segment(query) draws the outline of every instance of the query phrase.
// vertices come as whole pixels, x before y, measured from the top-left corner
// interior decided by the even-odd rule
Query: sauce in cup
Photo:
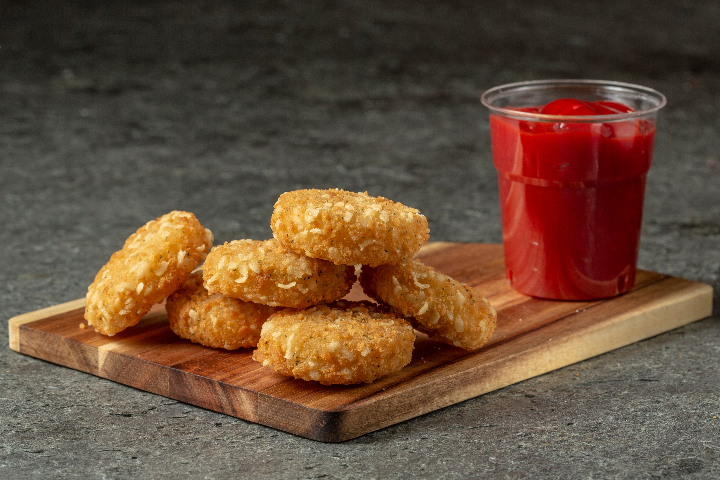
[[[594,99],[586,94],[586,98],[561,97],[539,104],[508,105],[497,111],[491,106],[490,123],[494,166],[498,173],[507,279],[516,290],[525,294],[549,299],[580,300],[612,297],[630,290],[634,283],[641,225],[646,173],[650,168],[655,130],[655,114],[647,115],[620,95]]]

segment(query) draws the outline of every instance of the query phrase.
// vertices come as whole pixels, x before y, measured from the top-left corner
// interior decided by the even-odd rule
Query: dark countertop
[[[667,94],[668,104],[660,115],[653,166],[648,177],[639,267],[711,284],[717,305],[720,277],[720,6],[714,1],[670,2],[532,2],[264,2],[242,7],[230,1],[121,2],[111,7],[85,1],[45,2],[0,1],[0,308],[0,478],[165,478],[482,478],[719,478],[720,474],[720,320],[716,306],[712,317],[659,336],[341,444],[322,444],[154,395],[12,352],[7,344],[7,318],[82,297],[95,274],[130,233],[149,220],[176,208],[193,211],[221,242],[238,238],[269,238],[271,207],[281,192],[298,188],[337,187],[384,196],[418,208],[429,218],[432,241],[501,242],[496,180],[491,160],[487,114],[479,99],[483,90],[502,83],[541,78],[601,78],[644,84]]]

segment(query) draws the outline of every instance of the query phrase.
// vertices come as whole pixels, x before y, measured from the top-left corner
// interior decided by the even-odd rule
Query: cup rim
[[[597,123],[631,119],[655,113],[667,104],[667,98],[658,91],[651,88],[635,84],[614,81],[583,79],[547,79],[509,83],[488,89],[481,96],[481,102],[492,112],[519,119],[541,121],[587,123]],[[505,93],[513,91],[534,90],[542,89],[559,85],[595,87],[618,91],[629,91],[645,95],[656,100],[657,105],[651,108],[625,113],[603,115],[577,116],[542,114],[534,112],[525,112],[497,106],[491,104],[491,99]]]

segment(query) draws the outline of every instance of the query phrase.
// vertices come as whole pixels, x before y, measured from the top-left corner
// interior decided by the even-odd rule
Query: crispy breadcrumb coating
[[[411,258],[429,238],[428,220],[417,210],[381,197],[372,197],[365,193],[355,193],[337,189],[323,190],[311,189],[287,192],[281,195],[275,205],[271,221],[274,237],[293,250],[308,257],[325,259],[336,264],[354,265],[359,264],[374,266],[397,263]]]
[[[203,285],[202,275],[198,272],[193,274],[186,282],[167,299],[166,307],[170,328],[180,337],[205,346],[230,350],[256,347],[262,326],[269,316],[276,312],[276,308],[237,299],[218,294],[210,295]]]
[[[112,255],[108,263],[101,268],[87,292],[85,318],[99,333],[110,336],[138,323],[141,317],[156,303],[160,303],[181,285],[202,262],[212,246],[213,236],[209,229],[204,228],[191,212],[173,211],[146,224],[127,239],[122,249]]]
[[[415,260],[396,265],[385,265],[374,268],[363,267],[360,282],[366,295],[380,302],[384,302],[395,308],[409,319],[417,329],[440,341],[469,350],[478,349],[490,339],[496,325],[497,315],[495,310],[484,297],[467,285],[457,281]]]
[[[275,239],[265,241],[243,240],[236,240],[214,248],[207,257],[203,270],[204,283],[209,293],[220,293],[244,300],[267,305],[300,308],[340,299],[348,293],[356,279],[354,268],[350,266],[339,265],[323,260],[304,257],[288,249]]]
[[[327,305],[323,304],[306,309],[286,309],[271,316],[263,326],[258,348],[252,358],[282,374],[305,380],[314,380],[324,385],[368,383],[399,370],[411,361],[415,337],[412,327],[407,321],[369,302],[338,301]]]

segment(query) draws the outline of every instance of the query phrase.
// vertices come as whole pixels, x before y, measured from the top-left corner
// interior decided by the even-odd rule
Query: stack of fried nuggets
[[[231,349],[257,346],[252,358],[280,373],[328,385],[369,382],[405,367],[411,360],[415,337],[413,327],[440,341],[469,350],[477,349],[492,336],[497,314],[487,301],[474,290],[411,258],[429,238],[427,219],[416,210],[380,197],[333,189],[329,190],[299,190],[282,194],[276,203],[270,224],[275,238],[266,241],[238,240],[211,249],[199,274],[200,261],[190,269],[172,273],[182,284],[167,300],[166,307],[171,328],[179,336],[211,347]],[[111,335],[137,322],[144,311],[139,310],[120,328],[103,328],[114,312],[101,312],[90,303],[97,303],[96,283],[103,283],[102,269],[88,293],[87,321],[100,332]],[[379,303],[340,300],[351,290],[359,272],[364,293]],[[171,253],[199,248],[196,241],[173,246]],[[168,214],[177,218],[182,211]],[[147,256],[157,256],[154,249]]]

